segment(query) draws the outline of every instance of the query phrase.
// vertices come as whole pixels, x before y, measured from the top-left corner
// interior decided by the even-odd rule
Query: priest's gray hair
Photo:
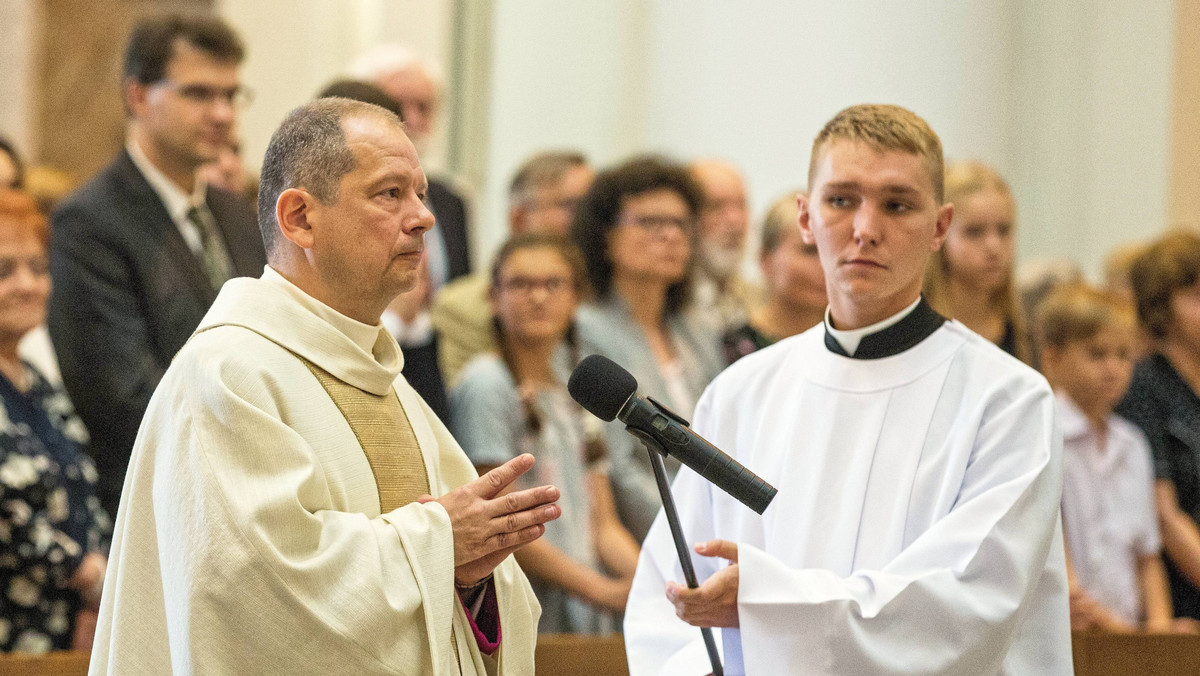
[[[355,159],[347,143],[342,123],[346,118],[373,117],[403,128],[403,124],[394,113],[376,105],[339,97],[330,97],[311,101],[291,111],[271,137],[262,165],[257,208],[259,225],[266,251],[270,256],[281,234],[276,216],[276,206],[281,193],[292,188],[301,188],[325,204],[336,202],[341,178],[355,168]]]

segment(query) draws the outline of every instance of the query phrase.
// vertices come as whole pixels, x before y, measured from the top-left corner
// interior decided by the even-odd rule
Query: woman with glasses
[[[711,326],[686,312],[697,236],[695,220],[702,203],[702,192],[684,168],[659,158],[642,156],[599,174],[578,209],[571,233],[585,255],[589,279],[597,295],[594,301],[580,309],[579,322],[582,352],[602,354],[626,368],[638,381],[640,390],[686,418],[709,381],[723,368],[719,336]],[[612,459],[611,478],[620,518],[640,542],[661,505],[647,451],[626,432],[622,423],[612,422],[605,428]],[[673,475],[679,463],[668,458],[668,471]]]
[[[578,356],[573,324],[575,312],[586,288],[584,266],[578,250],[560,235],[528,232],[511,238],[500,250],[493,265],[489,293],[498,352],[480,355],[466,365],[450,397],[452,432],[482,473],[528,451],[537,458],[534,468],[520,479],[521,487],[552,484],[561,490],[562,517],[547,525],[545,536],[516,552],[518,562],[529,577],[542,608],[539,632],[604,634],[616,629],[615,615],[624,609],[639,551],[637,544],[617,519],[604,465],[602,433],[585,434],[590,419],[568,394],[564,385]]]

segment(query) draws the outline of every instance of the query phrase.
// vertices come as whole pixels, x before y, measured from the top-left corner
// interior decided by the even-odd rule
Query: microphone
[[[605,421],[617,419],[626,424],[629,432],[643,441],[648,440],[760,515],[775,497],[777,490],[690,429],[689,422],[651,398],[642,398],[636,394],[638,385],[634,376],[610,359],[594,354],[583,359],[570,376],[568,390],[573,399],[592,414]]]

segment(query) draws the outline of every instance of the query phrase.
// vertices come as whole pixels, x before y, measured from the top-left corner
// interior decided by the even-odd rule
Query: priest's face
[[[917,299],[922,287],[925,266],[930,254],[942,245],[953,214],[952,206],[939,204],[925,161],[920,156],[902,151],[878,149],[864,142],[841,139],[829,143],[819,161],[809,197],[799,197],[799,227],[805,242],[816,245],[824,272],[831,313],[838,329],[861,328],[896,314]]]
[[[399,126],[380,118],[366,116],[348,118],[342,122],[347,144],[355,158],[355,168],[341,178],[336,203],[316,204],[309,216],[313,231],[313,245],[308,254],[330,294],[348,307],[354,306],[356,318],[369,323],[375,321],[396,295],[413,287],[417,281],[423,248],[423,235],[434,226],[434,217],[424,203],[427,183],[414,147]]]

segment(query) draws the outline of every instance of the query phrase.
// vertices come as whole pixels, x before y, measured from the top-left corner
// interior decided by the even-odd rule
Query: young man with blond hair
[[[1072,672],[1066,577],[1059,512],[1062,446],[1054,429],[1054,398],[1044,379],[979,336],[932,311],[920,296],[926,262],[945,237],[954,206],[942,203],[942,148],[937,136],[921,118],[900,107],[868,105],[845,109],[826,125],[814,142],[809,176],[810,196],[799,196],[799,229],[806,242],[817,245],[830,302],[823,325],[743,358],[714,380],[695,410],[695,430],[780,490],[761,518],[684,468],[673,486],[686,539],[696,544],[699,590],[686,589],[662,514],[646,539],[626,614],[625,635],[632,674],[707,674],[710,667],[697,627],[718,627],[727,674],[1068,674]]]

